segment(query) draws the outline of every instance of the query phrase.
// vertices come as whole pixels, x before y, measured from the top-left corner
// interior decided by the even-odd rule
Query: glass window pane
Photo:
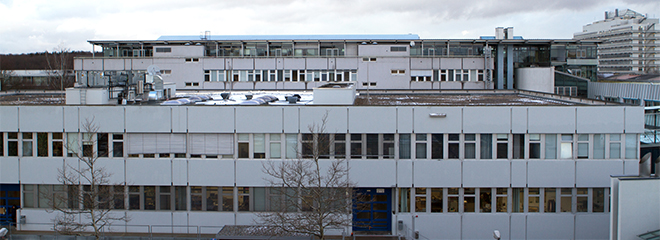
[[[626,134],[626,140],[625,138],[626,146],[625,144],[626,151],[625,153],[626,159],[635,159],[638,157],[637,154],[637,144],[639,141],[637,134]]]
[[[557,155],[557,135],[555,134],[546,134],[545,137],[545,158],[548,159],[556,159]]]
[[[572,142],[562,142],[560,146],[561,146],[560,151],[561,149],[561,153],[560,158],[565,159],[571,159],[572,157],[572,146],[573,146]]]
[[[400,188],[399,191],[399,212],[410,212],[409,208],[410,190],[409,188]]]
[[[552,188],[546,188],[544,197],[545,197],[545,206],[544,212],[548,212],[553,213],[551,212],[556,212],[556,189]]]
[[[410,159],[411,157],[411,143],[410,134],[399,134],[399,158],[402,159]]]
[[[492,198],[491,188],[480,188],[480,212],[488,213],[491,212],[492,204]]]
[[[604,212],[604,188],[594,188],[592,191],[592,211],[595,212]]]
[[[481,159],[492,159],[492,134],[481,134],[480,137],[480,155]]]
[[[616,158],[620,158],[621,156],[621,144],[619,143],[610,143],[610,158],[614,159]]]
[[[298,148],[297,143],[297,134],[287,134],[285,135],[286,141],[286,158],[289,159],[293,159],[297,158],[297,152]]]
[[[598,159],[604,159],[605,157],[605,134],[594,134],[593,151],[593,158]]]
[[[441,188],[433,188],[431,191],[431,212],[442,212],[443,204],[443,189]]]

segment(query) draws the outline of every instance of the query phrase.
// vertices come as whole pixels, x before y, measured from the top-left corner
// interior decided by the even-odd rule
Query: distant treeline
[[[49,58],[52,66],[55,62],[59,62],[60,57],[60,53],[40,52],[42,53],[16,54],[0,54],[0,70],[37,70],[50,69],[47,58]],[[68,52],[62,53],[64,56],[66,69],[73,69],[73,59],[76,57],[92,57],[92,52],[77,51],[75,52]],[[59,69],[59,66],[53,66],[52,69]]]

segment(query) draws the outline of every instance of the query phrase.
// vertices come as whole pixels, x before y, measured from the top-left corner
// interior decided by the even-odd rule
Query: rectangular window
[[[448,134],[448,158],[451,159],[458,159],[460,156],[460,134]]]
[[[561,159],[569,159],[573,158],[573,135],[571,134],[561,134],[560,156]]]
[[[402,159],[410,159],[411,157],[411,135],[409,134],[399,134],[399,158]]]
[[[593,188],[592,191],[592,212],[604,212],[604,205],[605,193],[604,188]]]
[[[391,48],[390,46],[390,51],[393,52],[405,52],[407,51],[407,47],[403,46],[403,47],[392,46]]]
[[[541,139],[540,134],[529,134],[529,158],[532,159],[539,159],[541,156]]]
[[[346,135],[344,134],[333,134],[334,142],[334,157],[337,158],[345,158],[346,156]]]
[[[540,194],[539,188],[529,188],[528,191],[528,212],[539,212]]]
[[[7,156],[18,156],[18,133],[7,133]]]
[[[175,210],[179,211],[186,211],[187,209],[187,187],[185,186],[176,186],[174,187],[175,193],[175,197],[174,195],[175,201]]]
[[[588,192],[588,188],[577,188],[576,191],[576,212],[588,212],[589,201],[588,200],[589,196]]]
[[[190,189],[190,199],[191,204],[190,209],[192,211],[200,211],[204,209],[202,209],[203,203],[203,190],[201,186],[191,186]]]
[[[129,186],[128,189],[128,196],[129,210],[139,210],[140,208],[141,199],[140,188],[139,186]]]
[[[431,189],[431,212],[443,212],[443,189],[441,188],[435,188]]]
[[[37,156],[42,157],[48,157],[49,153],[48,144],[48,133],[37,133]]]
[[[544,212],[551,213],[557,212],[556,211],[556,189],[552,188],[545,188],[544,191]]]
[[[483,159],[492,159],[492,134],[480,134],[480,158]]]
[[[302,157],[305,158],[310,158],[314,157],[314,134],[308,133],[303,133],[301,136],[302,153]]]
[[[589,135],[587,134],[579,134],[578,136],[578,140],[577,147],[578,145],[577,154],[577,158],[581,159],[585,159],[589,158]]]
[[[520,213],[524,212],[525,195],[524,188],[512,188],[512,212],[516,213]]]
[[[31,133],[22,133],[22,156],[33,156],[33,145],[34,141],[33,136],[35,134]]]
[[[143,200],[144,198],[144,210],[155,210],[156,208],[156,191],[155,193],[156,187],[154,186],[143,186],[143,191],[144,195]]]
[[[233,187],[222,187],[222,211],[234,211],[234,200],[233,202],[234,196],[234,191]]]
[[[169,47],[158,47],[154,50],[156,50],[156,52],[161,53],[167,53],[171,52],[171,48]]]
[[[278,159],[281,158],[281,135],[279,134],[270,134],[269,137],[270,158]]]
[[[83,133],[82,146],[82,153],[83,157],[93,157],[94,155],[94,144],[93,146],[94,140],[94,134],[90,133]]]
[[[237,188],[238,192],[238,196],[237,194],[238,200],[238,211],[250,211],[250,188],[248,187],[239,187]]]
[[[614,159],[622,158],[621,157],[621,134],[610,134],[609,137],[610,143],[610,147],[609,158]]]
[[[287,134],[285,135],[286,147],[286,158],[289,159],[295,159],[297,158],[298,146],[297,147],[298,139],[298,135],[296,134]]]
[[[496,148],[497,153],[496,155],[498,159],[504,159],[508,158],[508,139],[509,135],[507,134],[498,134],[496,135],[497,139],[497,150]]]
[[[249,138],[249,134],[245,134],[241,133],[243,134],[238,134],[238,158],[250,158],[250,151],[249,147],[250,145]]]
[[[351,158],[361,158],[362,156],[362,134],[350,134],[351,142]]]
[[[625,134],[626,139],[625,140],[625,153],[626,159],[634,159],[638,158],[637,149],[637,145],[639,141],[637,134]]]
[[[34,208],[35,206],[35,185],[34,185],[27,184],[23,185],[23,204],[24,202],[23,208]],[[1,133],[0,136],[2,135]]]
[[[507,203],[508,189],[506,188],[497,188],[496,191],[496,212],[502,212],[506,213],[508,211],[507,207]]]
[[[444,134],[432,134],[431,137],[431,155],[432,159],[443,159],[443,150],[444,146],[443,143],[444,139]],[[424,158],[426,158],[426,151],[425,146],[423,149]],[[423,139],[417,139],[420,140],[426,141],[426,135],[419,135],[417,136],[422,136],[425,138]],[[423,145],[426,146],[426,143]]]
[[[447,190],[448,208],[447,212],[459,212],[459,189],[457,188],[448,188]]]
[[[475,159],[476,157],[476,134],[465,134],[464,137],[464,158],[467,159]]]
[[[463,201],[464,212],[475,212],[475,197],[476,191],[475,193],[475,188],[464,188]]]
[[[416,151],[416,158],[419,159],[426,159],[427,157],[427,153],[426,149],[427,143],[427,135],[425,134],[417,134],[415,135],[416,139],[415,149]]]
[[[113,157],[119,157],[119,158],[123,157],[123,134],[112,134],[112,144]]]
[[[395,155],[395,151],[394,150],[395,146],[394,141],[394,134],[383,134],[382,137],[382,149],[383,153],[382,154],[383,158],[388,159],[393,159]]]
[[[545,134],[545,159],[556,159],[557,157],[557,135],[555,134]]]
[[[426,195],[427,189],[425,188],[415,188],[415,212],[426,212],[426,202],[427,197]]]
[[[109,142],[108,135],[110,134],[104,133],[97,133],[97,151],[98,157],[108,157],[108,150],[109,152],[108,144],[108,140]]]
[[[561,200],[560,198],[561,204],[560,211],[563,212],[572,212],[572,188],[561,188]]]
[[[261,134],[254,133],[256,134],[253,134],[253,140],[254,144],[253,147],[254,151],[253,156],[255,158],[261,159],[265,158],[265,134],[261,133]]]
[[[513,159],[523,159],[525,155],[525,134],[513,134]]]
[[[205,187],[205,202],[206,200],[205,207],[205,211],[218,211],[219,207],[219,201],[218,203],[219,198],[218,191],[218,187]]]
[[[594,138],[593,143],[593,158],[596,159],[605,159],[605,134],[594,134],[593,137]]]
[[[366,155],[368,159],[377,159],[379,155],[379,135],[377,134],[366,134]]]
[[[484,213],[488,213],[492,212],[492,189],[490,188],[480,188],[479,203],[480,207],[479,208],[480,212]]]
[[[171,200],[172,196],[171,191],[171,187],[169,186],[160,186],[159,189],[159,210],[171,210],[172,208],[172,202]]]
[[[399,188],[399,212],[410,212],[409,208],[410,202],[410,188]]]
[[[64,144],[63,143],[63,133],[52,133],[52,156],[62,157],[63,155]]]

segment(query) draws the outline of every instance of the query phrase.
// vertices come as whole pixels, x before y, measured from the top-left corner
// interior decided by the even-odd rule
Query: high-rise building
[[[598,71],[601,74],[644,73],[658,73],[660,70],[660,45],[660,36],[657,29],[658,22],[658,18],[650,18],[647,16],[628,9],[621,11],[617,9],[613,12],[605,12],[605,19],[601,20],[585,25],[582,32],[574,34],[574,39],[581,40],[602,40],[598,48],[599,67]]]

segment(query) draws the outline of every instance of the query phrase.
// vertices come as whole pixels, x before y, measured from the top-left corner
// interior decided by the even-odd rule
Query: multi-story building
[[[646,73],[656,73],[660,72],[660,35],[657,30],[658,20],[628,9],[620,12],[618,9],[613,12],[605,12],[605,19],[583,26],[583,31],[579,33],[574,33],[574,39],[581,40],[602,40],[598,48],[599,70],[600,74]]]
[[[4,105],[0,106],[0,179],[6,203],[20,203],[18,230],[50,230],[55,213],[47,213],[49,193],[64,196],[71,193],[62,187],[57,170],[68,164],[76,167],[75,149],[88,149],[100,156],[98,162],[111,174],[111,182],[126,182],[129,186],[119,188],[113,212],[130,216],[131,222],[113,224],[107,231],[124,232],[216,233],[224,225],[251,225],[259,223],[258,212],[269,211],[268,183],[262,170],[264,162],[275,160],[283,161],[300,157],[296,151],[308,138],[308,126],[321,121],[327,113],[326,131],[330,138],[327,160],[347,159],[351,178],[360,190],[370,190],[381,202],[374,202],[369,219],[359,219],[373,225],[361,231],[379,231],[411,238],[416,230],[425,239],[489,239],[496,229],[502,234],[502,239],[604,239],[608,237],[609,215],[610,175],[638,174],[639,135],[643,132],[643,107],[517,90],[453,90],[441,94],[436,91],[362,92],[357,96],[332,93],[322,100],[301,91],[302,102],[290,103],[282,100],[262,105],[243,105],[244,95],[234,92],[233,100],[215,100],[195,105]],[[92,141],[86,142],[88,135],[82,127],[91,118],[99,127]],[[350,83],[345,87],[324,89],[330,91],[356,91]]]
[[[516,89],[517,70],[523,68],[554,67],[556,70],[596,81],[596,41],[556,40],[526,40],[521,38],[499,39],[421,39],[416,34],[400,35],[310,35],[256,36],[163,36],[157,40],[137,41],[93,40],[89,41],[93,46],[102,48],[103,55],[90,58],[77,58],[74,64],[80,86],[115,86],[129,78],[138,80],[152,64],[159,68],[163,81],[175,83],[178,90],[242,90],[311,89],[331,81],[355,81],[358,89],[409,89],[414,90],[445,89]],[[586,84],[571,84],[576,88],[586,97]],[[507,33],[513,34],[512,28],[507,28]],[[550,92],[554,91],[550,85]]]

